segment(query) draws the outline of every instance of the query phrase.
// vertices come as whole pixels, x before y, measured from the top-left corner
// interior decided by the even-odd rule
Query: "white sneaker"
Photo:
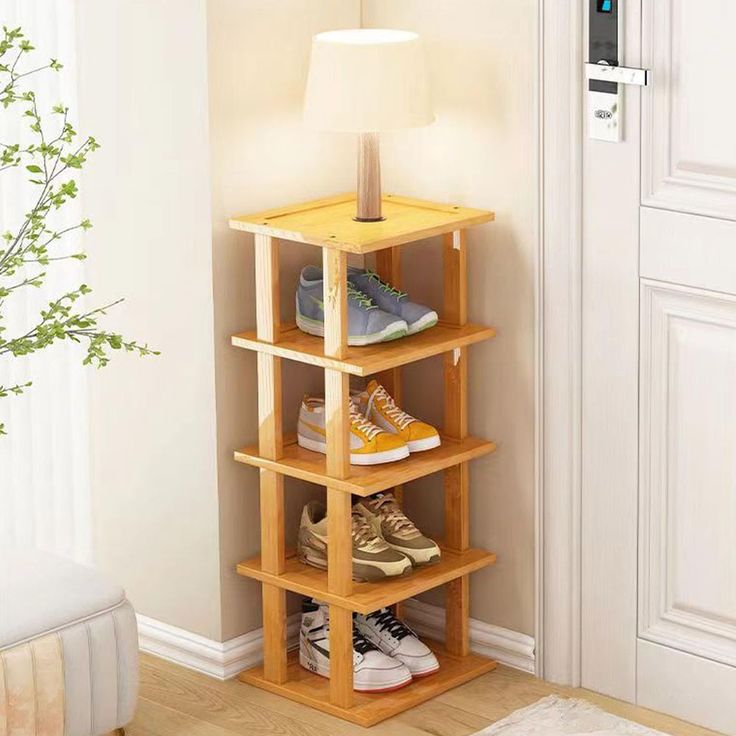
[[[412,676],[407,666],[400,661],[384,654],[353,627],[353,686],[355,691],[376,692],[384,692],[398,689],[410,683]],[[299,661],[302,667],[323,677],[330,677],[329,607],[306,598],[302,606]]]
[[[439,668],[439,664],[433,652],[423,643],[419,639],[410,628],[394,616],[388,608],[384,608],[366,616],[357,613],[354,619],[355,626],[362,635],[385,654],[405,664],[414,678],[419,678],[435,673]]]

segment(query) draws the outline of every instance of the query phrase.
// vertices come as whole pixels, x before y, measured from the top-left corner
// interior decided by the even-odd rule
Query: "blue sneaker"
[[[377,273],[355,267],[348,267],[348,280],[360,291],[370,298],[381,309],[403,319],[408,325],[407,334],[411,335],[434,326],[438,321],[438,316],[436,312],[428,307],[409,301],[406,293],[392,287],[387,283],[381,280]]]
[[[407,322],[394,314],[383,311],[368,297],[348,282],[348,346],[362,346],[391,340],[406,336],[408,329]],[[323,274],[321,268],[309,265],[302,270],[296,294],[296,322],[299,329],[311,335],[324,336]]]

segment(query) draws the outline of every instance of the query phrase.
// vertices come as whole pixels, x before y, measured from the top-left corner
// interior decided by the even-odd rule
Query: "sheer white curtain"
[[[91,560],[92,546],[88,455],[87,400],[81,348],[65,342],[26,358],[0,358],[0,385],[12,385],[30,380],[34,383],[24,396],[0,399],[0,420],[5,423],[8,436],[0,438],[0,542],[31,544],[84,561]],[[65,65],[61,72],[45,71],[29,78],[28,83],[35,90],[41,110],[49,111],[51,106],[61,101],[70,108],[70,121],[77,122],[74,0],[2,0],[0,7],[0,26],[21,27],[36,49],[27,62],[47,63],[50,57],[57,58]],[[7,298],[2,308],[7,317],[8,336],[32,325],[31,321],[48,302],[84,282],[84,266],[76,260],[49,264],[47,281],[41,289],[20,289]],[[19,170],[0,172],[0,231],[13,230],[30,206],[34,191]],[[20,107],[0,111],[0,138],[3,142],[23,140],[28,122],[19,122]],[[65,208],[56,228],[75,223],[83,216],[79,199]]]

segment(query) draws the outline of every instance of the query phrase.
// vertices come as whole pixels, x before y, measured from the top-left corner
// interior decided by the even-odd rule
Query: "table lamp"
[[[304,106],[304,121],[308,126],[319,130],[359,133],[358,162],[357,211],[354,220],[361,222],[382,221],[379,144],[379,131],[424,126],[434,121],[422,44],[418,34],[406,31],[377,29],[353,29],[324,32],[314,36]]]

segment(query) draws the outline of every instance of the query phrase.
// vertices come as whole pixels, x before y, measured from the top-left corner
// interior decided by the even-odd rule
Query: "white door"
[[[736,734],[736,57],[736,3],[731,0],[620,0],[622,63],[651,70],[649,87],[625,87],[622,142],[584,141],[583,263],[582,572],[582,685],[731,734]]]

